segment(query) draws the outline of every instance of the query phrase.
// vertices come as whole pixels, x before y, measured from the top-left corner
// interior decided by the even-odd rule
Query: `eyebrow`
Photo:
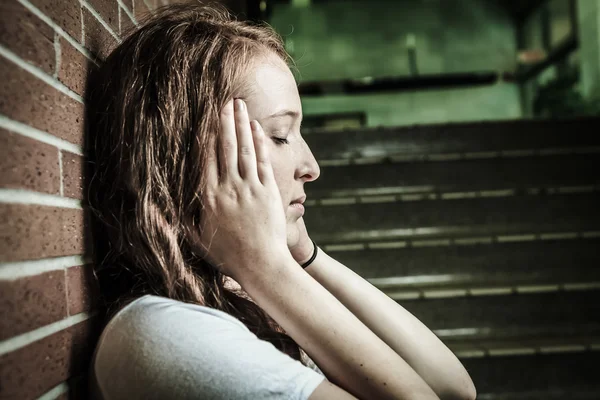
[[[294,111],[290,110],[282,110],[266,117],[265,119],[270,119],[284,117],[286,116],[291,117],[297,120],[300,116],[299,112]]]

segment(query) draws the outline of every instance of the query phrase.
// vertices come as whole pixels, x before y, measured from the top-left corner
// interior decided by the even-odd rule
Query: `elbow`
[[[464,389],[459,398],[463,400],[476,400],[477,394],[475,386],[472,381],[469,380],[469,386]]]
[[[476,388],[473,381],[470,376],[466,369],[461,364],[460,373],[459,371],[453,380],[454,383],[449,387],[447,387],[448,390],[445,395],[441,395],[439,399],[447,400],[476,400],[477,394]]]
[[[466,400],[476,400],[477,394],[476,388],[473,381],[467,373],[466,377],[464,381],[463,389],[460,398]]]
[[[468,396],[464,398],[466,398],[470,400],[476,400],[477,396],[477,391],[475,386],[473,382],[471,380]]]
[[[434,387],[436,393],[439,397],[440,400],[476,400],[477,392],[474,384],[467,371],[463,370],[461,374],[450,379],[450,377],[446,377],[444,384]]]
[[[474,384],[470,378],[467,378],[460,387],[455,387],[445,393],[440,395],[440,399],[445,400],[476,400],[477,392]]]

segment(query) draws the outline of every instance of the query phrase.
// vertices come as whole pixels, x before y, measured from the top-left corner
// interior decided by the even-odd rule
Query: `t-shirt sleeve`
[[[145,297],[118,314],[102,335],[94,360],[94,379],[105,400],[141,398],[154,399],[307,399],[325,377],[282,352],[270,343],[259,339],[236,318],[217,310],[155,297]]]

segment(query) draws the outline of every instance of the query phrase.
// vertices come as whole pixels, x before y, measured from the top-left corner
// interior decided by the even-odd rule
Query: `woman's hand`
[[[286,239],[286,221],[281,199],[268,155],[265,135],[257,121],[250,123],[245,103],[239,99],[228,102],[221,113],[221,131],[217,140],[217,149],[211,148],[207,163],[207,184],[202,195],[204,210],[202,217],[200,244],[205,258],[225,274],[239,281],[240,275],[259,269],[267,261],[289,252]]]

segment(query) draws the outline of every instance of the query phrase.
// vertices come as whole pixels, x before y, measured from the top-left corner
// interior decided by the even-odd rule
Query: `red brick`
[[[134,16],[135,18],[138,22],[142,22],[144,18],[145,18],[151,15],[149,10],[147,6],[144,2],[143,0],[134,0]]]
[[[91,250],[85,241],[91,241],[86,228],[88,224],[83,210],[35,205],[11,204],[5,203],[0,205],[0,262],[38,259],[42,258],[73,255],[88,254]]]
[[[101,331],[100,320],[92,318],[10,353],[0,356],[0,384],[3,399],[30,399],[39,397],[60,383],[71,377],[79,376],[87,370]]]
[[[120,19],[121,23],[120,28],[120,33],[122,38],[126,38],[136,27],[135,23],[129,16],[121,7],[120,10]]]
[[[98,283],[93,271],[93,265],[90,264],[86,265],[67,268],[68,308],[69,315],[75,315],[84,312],[93,310],[99,305],[100,291]]]
[[[84,9],[83,12],[85,28],[85,45],[89,50],[103,60],[104,60],[117,45],[117,41],[88,10]]]
[[[133,0],[123,0],[122,3],[127,7],[129,11],[133,13],[134,4],[133,6]],[[136,0],[139,1],[144,1],[142,0]]]
[[[81,40],[82,33],[80,4],[78,0],[62,0],[58,1],[54,0],[30,0],[30,2],[38,8],[42,13],[46,15],[65,31],[65,32],[78,41]]]
[[[84,176],[83,165],[83,158],[80,156],[64,151],[63,150],[62,155],[63,185],[63,195],[67,197],[82,199],[83,197]]]
[[[88,0],[88,5],[89,3],[96,12],[100,15],[105,23],[112,28],[115,33],[118,33],[119,29],[118,24],[118,4],[116,0]]]
[[[55,270],[34,276],[26,277],[12,281],[0,281],[0,341],[21,334],[62,319],[67,318],[67,308],[65,286],[65,270]]]
[[[84,96],[85,87],[89,69],[95,65],[92,62],[67,41],[61,38],[60,43],[61,58],[60,69],[58,73],[58,79],[68,87],[79,95]]]
[[[0,4],[0,43],[5,46],[24,60],[36,66],[51,75],[55,72],[54,30],[34,15],[17,1],[2,1]]]
[[[0,187],[9,188],[25,189],[58,195],[60,191],[60,176],[58,158],[58,148],[2,129],[0,129]]]
[[[84,109],[82,104],[45,83],[14,64],[0,57],[0,70],[4,72],[0,85],[0,112],[10,118],[24,123],[76,144],[81,144],[83,140],[83,117]]]

